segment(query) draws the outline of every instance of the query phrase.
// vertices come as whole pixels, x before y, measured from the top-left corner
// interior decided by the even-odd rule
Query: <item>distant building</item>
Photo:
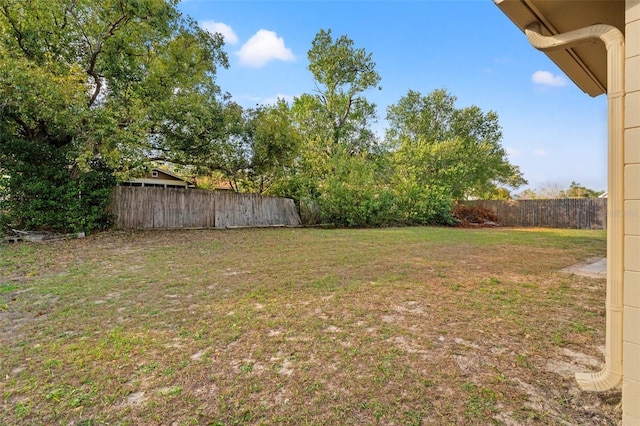
[[[168,171],[154,168],[146,176],[139,178],[134,178],[120,183],[119,186],[150,187],[179,188],[195,188],[196,184]]]

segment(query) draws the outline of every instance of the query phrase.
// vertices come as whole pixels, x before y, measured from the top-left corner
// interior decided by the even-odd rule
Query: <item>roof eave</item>
[[[594,43],[576,48],[546,52],[545,53],[580,89],[591,96],[596,96],[606,93],[606,73],[602,75],[602,65],[606,64],[606,56],[600,54],[602,47]],[[553,24],[567,21],[566,10],[563,16],[547,15],[540,10],[552,2],[543,3],[535,0],[494,0],[494,2],[509,19],[522,31],[529,25],[535,22],[540,24],[543,34],[548,35],[556,35],[560,33]],[[566,2],[564,7],[575,5],[585,17],[582,21],[577,22],[575,30],[579,26],[586,26],[598,23],[612,24],[612,22],[601,22],[602,16],[596,8],[592,8],[593,12],[590,16],[585,13],[585,4],[581,2]],[[596,63],[601,70],[596,70],[586,64],[586,57],[592,64]]]

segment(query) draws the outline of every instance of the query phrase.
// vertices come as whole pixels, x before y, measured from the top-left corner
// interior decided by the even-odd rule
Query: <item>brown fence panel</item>
[[[607,209],[607,198],[585,198],[583,199],[555,199],[533,200],[483,200],[463,201],[459,203],[479,206],[494,211],[497,216],[498,223],[504,226],[525,227],[542,227],[588,229],[606,229]]]
[[[240,194],[232,192],[218,192],[216,195],[217,204],[216,213],[216,225],[221,228],[239,226],[265,226],[292,225],[296,226],[300,224],[300,219],[294,204],[293,200],[285,198],[267,197],[257,194]]]
[[[209,191],[194,189],[148,187],[129,187],[119,186],[114,189],[112,204],[112,212],[116,218],[115,225],[117,229],[155,229],[178,228],[223,228],[239,226],[274,226],[278,225],[293,226],[300,225],[300,219],[292,199],[261,196],[257,194],[240,194],[224,191]]]

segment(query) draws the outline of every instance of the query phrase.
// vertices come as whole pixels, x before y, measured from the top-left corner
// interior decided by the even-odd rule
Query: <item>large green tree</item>
[[[361,152],[369,149],[375,140],[370,126],[376,118],[375,105],[367,101],[363,94],[368,90],[377,88],[381,78],[376,71],[372,55],[361,48],[354,47],[354,42],[344,34],[335,40],[331,34],[331,30],[320,30],[316,35],[308,52],[309,63],[308,68],[312,74],[316,87],[316,94],[312,96],[306,95],[295,101],[302,104],[307,111],[311,111],[316,115],[314,132],[321,131],[314,136],[320,136],[327,141],[329,151],[340,143],[351,152]]]
[[[454,199],[461,199],[469,196],[490,197],[498,193],[501,187],[517,187],[525,183],[519,168],[508,161],[507,154],[501,143],[502,136],[497,114],[492,111],[486,113],[476,106],[461,108],[455,106],[456,98],[443,90],[436,90],[425,96],[416,91],[411,90],[395,104],[388,107],[387,117],[389,124],[387,140],[395,148],[394,161],[400,185],[416,185],[422,188],[439,188],[438,191]]]
[[[206,141],[219,140],[225,131],[225,106],[215,81],[216,67],[227,66],[222,37],[200,29],[195,22],[182,16],[177,9],[177,0],[103,0],[0,0],[0,166],[5,194],[1,197],[10,222],[17,226],[65,229],[98,227],[106,223],[104,216],[92,224],[78,224],[77,218],[87,215],[87,209],[108,204],[107,195],[91,202],[95,205],[61,203],[56,188],[66,188],[68,198],[81,198],[81,182],[87,172],[103,173],[102,186],[110,185],[112,180],[105,178],[117,174],[125,175],[155,156],[180,159],[180,155],[188,156]],[[45,220],[45,213],[51,210],[66,210],[66,220]],[[42,219],[34,222],[34,214]]]
[[[302,150],[295,160],[295,167],[278,186],[280,193],[294,197],[304,205],[310,205],[316,208],[320,220],[343,225],[369,225],[382,223],[383,210],[388,203],[381,201],[386,198],[380,194],[387,189],[377,179],[377,166],[374,160],[379,152],[379,142],[372,128],[377,118],[375,105],[366,99],[365,92],[379,88],[380,76],[376,70],[372,55],[362,48],[356,48],[354,42],[346,34],[334,39],[330,30],[320,30],[316,35],[308,52],[309,68],[314,80],[315,92],[296,97],[290,111],[293,124],[300,134]]]

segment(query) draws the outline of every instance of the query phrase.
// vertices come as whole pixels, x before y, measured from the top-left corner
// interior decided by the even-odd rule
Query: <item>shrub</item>
[[[451,199],[449,194],[441,188],[426,186],[411,182],[404,182],[394,187],[394,195],[396,210],[396,216],[399,223],[406,225],[431,225],[435,224],[448,225],[454,224],[451,214]]]
[[[393,197],[386,187],[378,183],[375,174],[375,165],[358,156],[345,156],[332,157],[333,173],[329,175],[320,187],[320,195],[316,200],[323,222],[332,223],[338,226],[356,227],[369,226],[385,226],[393,223]]]
[[[20,149],[7,149],[4,154],[0,153],[2,161],[3,176],[0,186],[4,187],[4,196],[0,201],[0,211],[4,212],[3,225],[26,230],[42,230],[64,232],[90,231],[110,227],[111,219],[108,209],[111,201],[111,191],[116,182],[112,172],[101,160],[90,161],[89,170],[81,171],[70,162],[59,149],[46,144],[22,141],[14,142],[21,144]]]

